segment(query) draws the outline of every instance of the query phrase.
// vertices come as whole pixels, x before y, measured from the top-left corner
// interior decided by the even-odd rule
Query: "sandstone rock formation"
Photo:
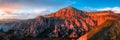
[[[106,20],[104,23],[97,27],[91,30],[84,35],[77,39],[80,40],[120,40],[120,35],[119,37],[120,33],[120,21],[118,20]]]
[[[93,12],[87,12],[80,10],[77,9],[72,7],[66,7],[68,8],[63,8],[58,11],[54,13],[43,16],[38,16],[34,19],[31,19],[18,22],[14,22],[3,24],[9,26],[11,30],[14,30],[14,33],[20,35],[35,37],[59,37],[70,38],[74,38],[76,39],[83,35],[92,29],[101,24],[108,19],[119,19],[120,17],[117,15],[113,13],[115,12],[109,11]]]

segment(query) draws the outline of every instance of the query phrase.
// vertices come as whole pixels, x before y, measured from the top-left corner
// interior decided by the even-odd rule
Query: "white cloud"
[[[120,13],[120,7],[112,7],[100,8],[95,8],[85,7],[85,10],[90,11],[105,11],[110,10],[114,12],[115,13]]]
[[[37,16],[44,15],[50,13],[50,11],[43,9],[35,9],[33,10],[23,10],[13,11],[9,13],[8,13],[4,11],[0,10],[0,20],[5,19],[31,19]]]
[[[7,19],[12,19],[16,17],[16,15],[5,13],[5,12],[0,10],[0,20]]]
[[[37,9],[33,10],[24,12],[24,10],[22,14],[22,12],[13,13],[17,15],[17,18],[22,19],[32,19],[36,17],[36,16],[40,16],[45,15],[50,13],[50,11],[43,9],[39,10],[41,9]]]
[[[101,11],[110,10],[116,13],[120,13],[120,7],[115,7],[111,8],[107,7],[109,8],[103,8],[97,9],[95,10]]]
[[[0,15],[4,14],[4,13],[1,9],[0,11]]]

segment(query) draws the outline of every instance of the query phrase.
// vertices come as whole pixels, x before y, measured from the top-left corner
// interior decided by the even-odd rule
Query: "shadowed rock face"
[[[89,40],[120,40],[120,22],[118,21],[113,20],[110,20],[106,21],[103,25],[99,26],[103,29],[96,28],[99,30],[95,30],[98,32],[96,33],[90,37],[89,36]],[[91,32],[94,30],[90,31]],[[87,34],[90,35],[92,34]]]
[[[118,20],[113,20],[109,19],[111,20],[107,20],[102,24],[91,30],[84,35],[78,38],[78,40],[120,40],[120,21]]]
[[[60,10],[54,13],[48,15],[42,16],[38,16],[34,19],[26,20],[18,22],[6,23],[5,25],[9,26],[11,30],[14,30],[14,33],[20,35],[28,36],[37,37],[60,37],[73,38],[77,38],[88,32],[90,29],[95,28],[94,26],[97,26],[101,24],[106,20],[109,19],[113,19],[113,18],[118,16],[113,14],[115,13],[107,11],[103,12],[88,12],[82,11],[72,7],[68,7],[66,8],[60,9]],[[106,13],[105,15],[101,15],[105,13]]]

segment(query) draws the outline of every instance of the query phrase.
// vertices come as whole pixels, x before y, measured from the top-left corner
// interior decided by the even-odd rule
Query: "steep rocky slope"
[[[61,9],[60,10],[54,13],[43,16],[38,16],[34,19],[32,19],[16,22],[15,22],[6,23],[2,24],[9,27],[9,30],[13,30],[14,32],[14,34],[22,35],[32,37],[58,37],[71,38],[75,38],[75,39],[83,35],[92,29],[101,24],[108,19],[115,19],[119,20],[120,17],[112,12],[113,11],[109,11],[93,12],[87,12],[80,10],[77,9],[72,7],[69,7]]]
[[[88,33],[88,39],[91,40],[120,40],[120,22],[116,20],[107,20],[106,22],[95,29],[94,29],[89,32]],[[95,32],[95,30],[96,30],[96,31]]]
[[[91,30],[87,33],[79,38],[77,39],[80,40],[120,40],[120,21],[118,20],[114,20],[108,19],[110,20],[107,20],[102,24]]]
[[[91,30],[87,33],[78,39],[82,39],[83,37],[89,40],[120,40],[120,21],[118,20],[108,20],[106,21],[101,25]]]

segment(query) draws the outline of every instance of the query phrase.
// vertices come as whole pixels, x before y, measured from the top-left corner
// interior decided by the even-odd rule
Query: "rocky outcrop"
[[[108,11],[104,11],[94,12],[87,12],[88,15],[92,16],[96,16],[107,15],[111,15],[115,13],[109,10]]]
[[[34,19],[28,20],[23,21],[15,23],[12,23],[11,27],[13,27],[13,28],[17,34],[22,35],[30,36],[39,37],[44,37],[42,36],[47,37],[65,37],[72,38],[76,38],[82,35],[88,31],[93,27],[91,26],[96,26],[97,25],[95,20],[91,19],[87,14],[86,15],[84,11],[78,10],[75,8],[71,7],[67,7],[67,8],[60,9],[60,10],[52,14],[47,15],[43,16],[39,16]]]
[[[104,23],[97,27],[91,30],[84,35],[77,39],[80,40],[120,40],[120,35],[119,37],[120,33],[120,21],[118,20],[113,20],[109,19],[111,20],[106,20]]]
[[[90,31],[88,34],[88,39],[91,40],[120,40],[120,35],[119,37],[120,33],[120,22],[115,20],[106,20],[108,21],[104,22],[104,24],[103,24],[99,27]],[[97,30],[93,32],[92,33],[93,30]],[[97,33],[94,33],[95,32]]]
[[[118,16],[114,15],[114,13],[110,11],[96,12],[87,12],[80,10],[77,9],[72,7],[68,7],[66,8],[60,9],[60,10],[54,13],[43,16],[38,16],[34,19],[31,19],[18,22],[6,23],[5,25],[9,26],[11,30],[12,30],[16,31],[13,33],[20,35],[28,36],[37,37],[58,37],[73,38],[77,38],[81,36],[86,33],[93,28],[95,28],[95,26],[97,26],[101,24],[106,20],[108,19],[112,19]]]

